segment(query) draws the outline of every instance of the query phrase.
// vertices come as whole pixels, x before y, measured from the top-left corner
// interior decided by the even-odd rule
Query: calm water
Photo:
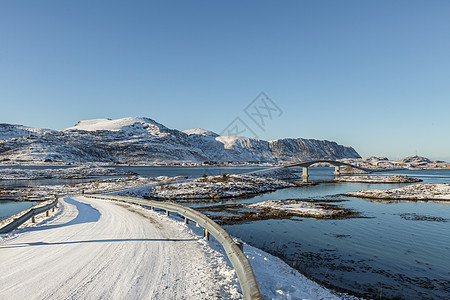
[[[298,187],[280,190],[250,198],[229,200],[218,203],[253,203],[268,200],[277,200],[303,198],[343,199],[340,205],[360,212],[365,218],[334,220],[322,220],[299,218],[280,220],[257,221],[225,227],[231,234],[240,237],[250,244],[280,257],[306,275],[323,284],[369,298],[400,299],[450,299],[450,202],[403,202],[393,203],[379,202],[341,196],[342,193],[366,189],[386,189],[403,186],[403,184],[322,183],[315,186]],[[257,168],[197,167],[123,167],[145,176],[176,175],[196,177],[206,174],[241,173],[250,171]],[[423,179],[425,183],[450,183],[450,170],[407,170],[394,172],[378,173],[374,175],[407,175]],[[332,168],[310,168],[310,181],[325,181],[333,179]],[[401,217],[403,213],[414,214],[448,220],[448,222],[407,220]],[[2,202],[0,206],[0,215],[5,215]]]
[[[217,166],[187,167],[167,166],[150,167],[139,166],[121,166],[116,168],[124,169],[125,170],[134,172],[140,175],[148,177],[167,176],[180,176],[199,177],[205,174],[209,176],[213,176],[225,174],[250,172],[256,170],[264,168],[265,167],[253,166],[250,167],[246,166],[239,167]]]
[[[0,200],[0,220],[2,220],[6,219],[15,214],[19,212],[27,209],[31,207],[32,206],[37,204],[37,202],[19,202],[3,200]]]
[[[413,202],[385,203],[345,197],[337,195],[345,192],[366,189],[385,189],[402,186],[398,184],[323,183],[317,186],[301,187],[280,190],[240,201],[252,203],[268,200],[279,200],[297,198],[318,198],[347,200],[341,205],[361,212],[366,218],[335,220],[322,220],[298,218],[287,220],[277,220],[257,221],[225,227],[230,233],[257,247],[280,257],[306,275],[326,285],[345,291],[371,298],[407,299],[450,299],[450,202]],[[426,183],[450,183],[450,170],[408,171],[390,172],[392,174],[402,174],[421,178]],[[448,220],[447,222],[405,220],[398,214],[413,213],[429,217],[438,217]],[[319,179],[327,179],[319,175],[332,169],[314,168],[310,170]],[[379,173],[386,176],[390,173]]]

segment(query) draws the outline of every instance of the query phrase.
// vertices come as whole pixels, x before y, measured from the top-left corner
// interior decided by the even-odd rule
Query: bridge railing
[[[137,198],[129,197],[106,195],[89,195],[83,195],[87,197],[108,200],[113,200],[125,202],[164,210],[168,213],[173,212],[177,213],[185,218],[185,220],[192,220],[205,229],[205,234],[212,234],[218,242],[222,245],[230,261],[236,272],[240,284],[244,299],[261,299],[261,295],[251,266],[243,252],[230,236],[223,228],[203,214],[191,208],[174,203],[158,201],[146,200]]]
[[[30,219],[34,218],[35,216],[48,211],[53,208],[58,204],[58,199],[56,199],[50,203],[46,205],[34,208],[32,208],[26,213],[15,219],[10,223],[9,223],[1,228],[0,229],[0,234],[11,232]]]

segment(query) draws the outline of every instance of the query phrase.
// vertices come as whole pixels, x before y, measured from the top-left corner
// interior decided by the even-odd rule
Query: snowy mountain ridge
[[[309,139],[282,139],[271,141],[259,140],[245,137],[227,136],[220,136],[211,131],[198,128],[181,131],[169,128],[149,118],[137,117],[114,119],[96,119],[80,121],[74,126],[59,131],[44,129],[37,129],[19,125],[0,124],[0,162],[35,163],[44,161],[51,162],[102,162],[134,164],[213,161],[222,162],[244,162],[248,161],[259,162],[288,162],[315,159],[359,158],[359,154],[352,148],[340,145],[334,142]]]

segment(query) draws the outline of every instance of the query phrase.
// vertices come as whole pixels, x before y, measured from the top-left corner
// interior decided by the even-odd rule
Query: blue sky
[[[363,156],[382,155],[394,158],[416,154],[450,160],[450,1],[412,1],[221,1],[143,1],[0,1],[0,122],[59,129],[71,126],[81,119],[147,116],[172,128],[181,129],[200,127],[219,132],[238,116],[262,139],[293,137],[325,139],[352,146]],[[267,122],[262,130],[243,111],[261,91],[265,92],[283,112]]]

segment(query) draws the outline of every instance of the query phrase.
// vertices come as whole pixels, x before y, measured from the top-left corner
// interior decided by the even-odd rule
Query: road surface
[[[220,258],[218,253],[208,248],[206,243],[197,235],[192,234],[181,222],[171,220],[154,212],[132,206],[78,196],[64,199],[61,203],[61,212],[41,225],[27,228],[0,238],[0,299],[194,299],[229,298],[240,298],[233,272]]]

